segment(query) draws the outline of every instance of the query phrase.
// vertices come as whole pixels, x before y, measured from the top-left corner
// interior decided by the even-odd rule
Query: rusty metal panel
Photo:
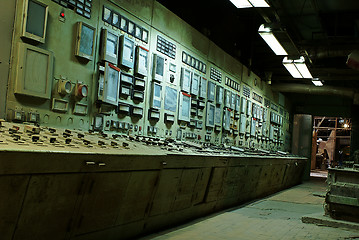
[[[0,214],[1,218],[0,223],[0,231],[2,240],[8,240],[12,239],[16,224],[18,218],[28,182],[30,177],[28,176],[0,176]]]
[[[153,216],[170,212],[171,207],[174,201],[178,185],[181,178],[182,170],[180,169],[164,169],[160,175],[158,186],[153,200],[149,216]]]
[[[116,223],[118,225],[119,225],[136,221],[143,219],[148,209],[153,197],[154,190],[158,176],[159,176],[159,171],[134,171],[136,172],[131,172],[131,174],[125,194]]]
[[[177,188],[177,192],[175,196],[175,200],[172,207],[172,210],[175,211],[191,207],[192,203],[192,196],[193,192],[196,182],[199,171],[198,169],[183,169],[181,179]]]
[[[13,239],[18,240],[29,239],[30,235],[32,239],[43,240],[51,239],[56,240],[63,240],[68,233],[72,218],[81,187],[84,174],[53,174],[49,175],[33,175],[30,180],[15,234]]]
[[[206,199],[206,202],[216,201],[218,197],[218,196],[221,192],[223,181],[225,175],[227,170],[227,168],[221,167],[215,167],[217,168],[212,168],[212,170],[208,188]]]
[[[108,173],[94,173],[88,174],[87,187],[83,194],[78,220],[76,224],[75,235],[77,235],[110,227],[115,225],[118,213],[123,200],[124,194],[127,188],[130,175],[132,175],[128,172],[112,172]]]
[[[192,200],[193,205],[200,204],[198,203],[202,203],[205,201],[206,187],[207,187],[211,172],[211,168],[201,168],[203,169],[199,169],[199,171],[194,189],[193,191]]]

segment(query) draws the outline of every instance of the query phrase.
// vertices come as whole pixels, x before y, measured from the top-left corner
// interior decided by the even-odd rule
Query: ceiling
[[[348,54],[355,50],[359,50],[359,0],[267,0],[271,8],[256,8],[238,9],[228,0],[186,0],[176,1],[156,0],[209,38],[228,53],[238,59],[264,80],[271,80],[271,84],[282,91],[287,92],[292,88],[292,92],[300,92],[304,89],[312,88],[312,93],[336,94],[338,89],[345,91],[359,88],[359,71],[349,68],[346,64]],[[313,77],[318,77],[324,81],[324,87],[316,87],[325,91],[317,91],[309,79],[293,79],[282,64],[283,56],[276,56],[259,35],[258,30],[259,26],[267,22],[278,24],[285,32],[284,36],[289,36],[295,47],[288,52],[298,52],[307,58],[306,62]]]

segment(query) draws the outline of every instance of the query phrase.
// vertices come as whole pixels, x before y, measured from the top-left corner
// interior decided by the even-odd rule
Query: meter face
[[[120,23],[120,29],[126,32],[128,31],[128,21],[125,17],[121,16]]]
[[[167,86],[165,89],[165,94],[164,109],[167,110],[174,112],[176,112],[177,106],[177,90],[173,88]]]

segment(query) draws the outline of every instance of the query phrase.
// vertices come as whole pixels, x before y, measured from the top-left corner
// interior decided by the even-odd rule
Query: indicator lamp
[[[61,12],[60,15],[60,17],[64,18],[65,17],[65,13],[63,12]]]

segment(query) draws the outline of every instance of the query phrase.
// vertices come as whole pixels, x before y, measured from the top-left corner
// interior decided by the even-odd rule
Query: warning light
[[[63,19],[65,17],[65,13],[63,12],[61,12],[60,15]]]

